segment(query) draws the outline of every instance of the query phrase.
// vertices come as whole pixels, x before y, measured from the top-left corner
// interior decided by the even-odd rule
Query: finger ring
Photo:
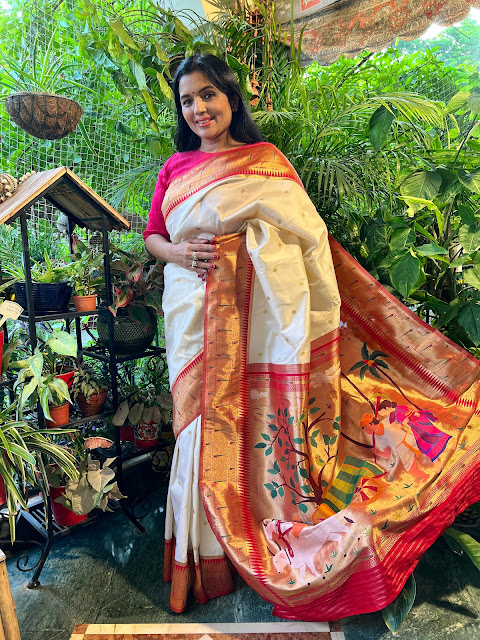
[[[197,266],[197,261],[196,257],[195,257],[192,262],[192,268],[194,268],[194,270]]]

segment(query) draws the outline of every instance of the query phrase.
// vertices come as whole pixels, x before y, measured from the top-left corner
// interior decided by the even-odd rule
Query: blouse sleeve
[[[168,186],[166,174],[167,163],[166,162],[159,173],[153,197],[149,214],[147,227],[143,234],[144,240],[151,235],[158,234],[169,240],[171,239],[167,230],[162,212],[162,204]]]

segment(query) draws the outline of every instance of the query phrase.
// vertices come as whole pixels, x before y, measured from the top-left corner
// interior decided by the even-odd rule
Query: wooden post
[[[0,549],[0,636],[0,640],[21,640],[15,606],[11,591],[9,580],[6,567],[6,556]]]

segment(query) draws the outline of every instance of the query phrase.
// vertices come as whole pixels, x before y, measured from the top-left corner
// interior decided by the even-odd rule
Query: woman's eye
[[[214,97],[215,94],[213,92],[209,92],[207,93],[206,93],[204,97],[207,99],[212,98],[210,97]]]
[[[183,106],[189,106],[191,102],[191,101],[192,100],[188,99],[183,102]]]

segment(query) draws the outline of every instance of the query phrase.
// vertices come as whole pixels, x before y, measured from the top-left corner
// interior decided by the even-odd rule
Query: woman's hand
[[[195,271],[202,280],[206,280],[207,275],[210,270],[215,268],[218,256],[216,248],[208,239],[202,238],[193,238],[171,246],[170,249],[171,256],[169,260],[189,270]]]

